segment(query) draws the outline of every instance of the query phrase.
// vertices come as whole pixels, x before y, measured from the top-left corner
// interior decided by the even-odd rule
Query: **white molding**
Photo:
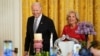
[[[0,0],[0,51],[4,50],[3,49],[3,41],[7,39],[8,41],[9,39],[13,41],[13,49],[16,48],[18,48],[18,55],[16,56],[21,56],[22,54],[22,1],[20,0]]]

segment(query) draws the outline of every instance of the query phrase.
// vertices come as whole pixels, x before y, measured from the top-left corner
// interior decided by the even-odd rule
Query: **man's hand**
[[[28,56],[28,52],[26,50],[24,53],[24,56]]]

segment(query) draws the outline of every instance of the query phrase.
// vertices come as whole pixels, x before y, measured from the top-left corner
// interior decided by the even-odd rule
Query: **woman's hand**
[[[69,52],[67,56],[72,56],[72,52]]]

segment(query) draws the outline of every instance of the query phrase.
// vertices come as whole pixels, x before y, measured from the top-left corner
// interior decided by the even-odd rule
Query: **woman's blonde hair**
[[[68,19],[68,18],[70,14],[70,13],[74,13],[76,18],[77,22],[79,21],[79,17],[78,13],[77,13],[74,11],[69,11],[67,15],[67,21]]]

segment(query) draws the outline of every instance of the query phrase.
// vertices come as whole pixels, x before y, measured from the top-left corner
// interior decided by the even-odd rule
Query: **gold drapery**
[[[60,36],[62,32],[63,28],[66,23],[66,15],[68,12],[69,11],[73,10],[77,12],[79,14],[80,20],[80,21],[84,21],[91,22],[94,26],[97,33],[95,37],[93,38],[99,40],[100,42],[100,37],[99,39],[100,33],[100,28],[99,23],[100,25],[100,18],[99,20],[100,16],[99,17],[100,13],[100,0],[22,0],[22,18],[23,16],[22,23],[23,21],[22,26],[22,35],[23,33],[22,37],[23,35],[23,41],[22,39],[24,45],[25,36],[27,35],[25,35],[26,33],[26,28],[27,18],[32,15],[31,12],[31,4],[35,2],[39,2],[41,3],[43,8],[42,11],[43,9],[43,14],[44,14],[49,17],[53,20],[58,34]],[[90,40],[91,40],[93,39],[91,35],[90,38],[91,36]],[[23,44],[23,48],[24,50],[24,46]]]

